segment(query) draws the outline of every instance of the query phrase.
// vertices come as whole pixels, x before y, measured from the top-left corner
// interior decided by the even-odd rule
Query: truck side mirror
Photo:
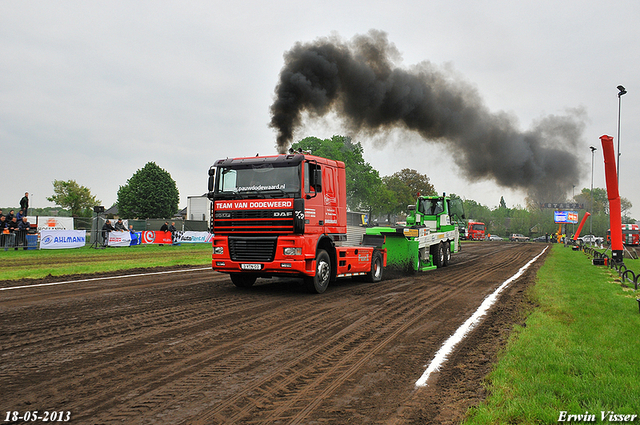
[[[211,192],[213,191],[214,186],[215,168],[213,167],[211,167],[208,172],[209,176],[208,181],[208,191]]]
[[[416,209],[416,205],[408,205],[407,208],[408,211],[415,211]]]

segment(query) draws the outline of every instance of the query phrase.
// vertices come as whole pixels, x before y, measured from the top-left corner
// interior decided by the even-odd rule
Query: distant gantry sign
[[[540,208],[550,208],[562,210],[584,209],[584,204],[578,203],[540,203]]]

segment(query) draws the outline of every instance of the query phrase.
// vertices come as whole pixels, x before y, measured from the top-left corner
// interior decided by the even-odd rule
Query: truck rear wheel
[[[324,250],[320,249],[317,253],[316,260],[316,265],[315,276],[305,278],[305,282],[308,290],[312,293],[322,294],[327,289],[331,276],[331,261],[328,253]]]
[[[372,255],[371,266],[370,270],[366,276],[366,281],[372,283],[380,282],[382,280],[383,270],[383,258],[382,254],[375,249]]]
[[[232,281],[236,287],[243,288],[248,288],[252,286],[255,282],[257,278],[254,276],[244,274],[240,273],[231,273],[230,276]]]
[[[450,264],[451,256],[451,244],[449,241],[445,242],[443,247],[444,255],[443,254],[444,259],[443,264],[444,266],[448,266]]]

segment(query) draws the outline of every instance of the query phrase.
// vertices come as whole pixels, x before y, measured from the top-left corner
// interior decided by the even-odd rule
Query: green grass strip
[[[26,278],[41,278],[50,275],[57,276],[71,274],[84,274],[115,271],[120,270],[161,266],[194,265],[211,266],[211,244],[182,244],[180,245],[146,245],[100,249],[95,249],[88,247],[73,249],[51,250],[17,250],[0,251],[0,280],[12,280]]]
[[[557,423],[565,411],[565,421],[571,415],[584,415],[598,423],[609,423],[608,417],[602,420],[602,413],[613,411],[617,414],[640,414],[640,315],[635,291],[621,286],[616,272],[601,266],[593,266],[588,255],[556,244],[537,274],[537,283],[530,289],[529,296],[535,306],[526,320],[526,327],[517,326],[487,381],[489,396],[483,404],[469,410],[465,424],[540,424]],[[590,421],[578,420],[572,423],[587,423]],[[634,423],[640,422],[637,416]]]

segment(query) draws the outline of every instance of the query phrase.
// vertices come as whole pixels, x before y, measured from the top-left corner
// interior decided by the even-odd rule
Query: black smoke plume
[[[491,113],[475,89],[452,73],[425,62],[406,69],[394,65],[401,56],[385,33],[371,30],[367,35],[359,35],[347,42],[336,36],[322,38],[310,43],[298,43],[285,54],[285,64],[281,72],[275,100],[271,108],[272,118],[270,126],[277,130],[277,150],[282,153],[287,150],[292,141],[294,130],[302,124],[302,113],[306,111],[311,116],[321,116],[334,110],[349,130],[355,133],[378,134],[397,128],[418,132],[425,141],[448,144],[452,158],[470,181],[490,179],[505,187],[526,190],[532,199],[542,201],[564,200],[568,191],[580,178],[580,165],[576,154],[584,128],[582,113],[577,110],[566,116],[547,116],[535,122],[529,131],[519,131],[514,117],[505,113]]]

